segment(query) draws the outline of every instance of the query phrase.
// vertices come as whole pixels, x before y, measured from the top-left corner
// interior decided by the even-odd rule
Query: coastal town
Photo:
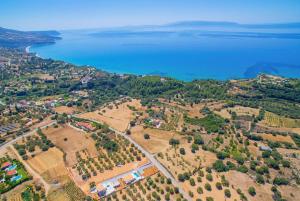
[[[47,200],[51,201],[108,200],[166,200],[175,201],[264,200],[296,200],[300,195],[299,187],[300,133],[300,110],[298,104],[299,80],[288,79],[269,75],[261,75],[255,79],[231,80],[226,83],[214,81],[203,81],[187,83],[157,76],[141,76],[110,74],[88,66],[79,67],[65,62],[39,58],[34,54],[21,50],[0,48],[0,141],[1,164],[0,191],[2,200]],[[267,98],[275,96],[281,100],[276,102]],[[264,102],[258,97],[266,95]],[[271,87],[277,92],[268,91]]]

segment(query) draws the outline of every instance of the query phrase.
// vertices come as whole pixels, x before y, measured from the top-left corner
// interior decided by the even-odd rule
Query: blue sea
[[[147,26],[139,27],[126,27],[106,29],[75,30],[69,31],[60,31],[62,39],[51,45],[39,46],[34,46],[30,48],[30,52],[36,52],[40,57],[62,60],[79,65],[89,65],[109,72],[118,73],[125,73],[141,75],[158,75],[171,77],[187,81],[195,79],[215,79],[222,80],[240,78],[249,78],[261,73],[266,73],[288,77],[300,78],[300,29],[285,29],[256,28],[213,26],[157,26],[155,27]]]

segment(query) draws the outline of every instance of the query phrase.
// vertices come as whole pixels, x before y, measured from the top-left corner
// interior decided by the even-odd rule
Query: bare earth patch
[[[58,147],[63,150],[66,154],[66,161],[68,166],[71,166],[77,163],[76,156],[76,152],[79,151],[84,150],[86,149],[91,156],[92,157],[96,157],[97,155],[97,151],[95,147],[94,142],[86,133],[76,130],[69,126],[65,125],[62,126],[57,128],[51,127],[48,128],[43,130],[43,133]]]
[[[131,129],[131,138],[133,139],[144,148],[151,153],[157,153],[162,151],[168,147],[169,145],[169,141],[172,137],[177,139],[182,138],[180,135],[175,132],[171,131],[167,131],[156,129],[147,128],[145,129],[141,126],[136,126]],[[150,139],[144,139],[144,134],[148,133],[150,137]]]
[[[116,106],[117,105],[109,104],[111,105],[100,109],[93,112],[90,112],[79,115],[78,117],[93,120],[100,122],[106,123],[106,124],[115,129],[121,131],[125,131],[128,127],[130,121],[134,119],[134,111],[130,110],[128,106],[134,107],[139,111],[142,106],[141,105],[139,100],[134,99],[130,102],[128,102],[122,103]]]
[[[292,139],[289,135],[285,136],[281,135],[277,135],[275,136],[271,134],[260,134],[260,135],[264,140],[268,140],[278,142],[286,142],[294,144],[294,141]]]
[[[73,114],[79,110],[75,107],[61,106],[58,107],[54,108],[54,111],[58,113],[59,114],[63,114],[63,113],[67,114],[71,115],[69,114]]]
[[[271,190],[272,185],[267,183],[263,185],[258,184],[251,178],[246,174],[235,171],[230,171],[224,174],[230,183],[231,184],[239,184],[234,186],[237,190],[239,187],[246,196],[247,196],[248,200],[255,201],[262,201],[260,200],[267,201],[272,201],[272,194],[273,194]],[[248,194],[248,189],[251,185],[252,186],[256,189],[256,195],[253,197]]]
[[[69,175],[68,174],[67,170],[65,167],[63,159],[63,154],[59,149],[55,148],[52,148],[45,152],[42,152],[34,157],[26,161],[31,167],[47,181],[51,183],[54,180],[58,180],[60,176],[61,177]]]

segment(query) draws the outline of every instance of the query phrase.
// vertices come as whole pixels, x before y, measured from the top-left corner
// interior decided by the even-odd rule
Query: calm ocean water
[[[44,58],[50,58],[62,60],[79,65],[90,65],[109,72],[122,73],[129,73],[141,75],[152,74],[172,77],[183,80],[204,79],[210,78],[224,80],[226,79],[252,77],[262,72],[280,75],[288,77],[300,77],[300,39],[299,35],[272,35],[255,32],[238,31],[234,32],[228,32],[196,30],[167,30],[144,31],[128,30],[111,30],[107,31],[99,30],[80,30],[76,31],[65,31],[61,32],[62,39],[52,45],[31,47],[30,51],[35,52],[40,56]]]

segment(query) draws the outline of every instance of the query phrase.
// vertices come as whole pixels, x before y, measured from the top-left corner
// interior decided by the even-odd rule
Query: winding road
[[[14,139],[8,142],[4,143],[0,145],[0,150],[3,150],[9,148],[13,151],[18,158],[19,161],[24,165],[26,169],[33,178],[38,180],[44,185],[46,196],[49,191],[51,187],[51,185],[45,181],[43,177],[37,173],[34,169],[32,169],[28,163],[22,159],[15,149],[14,150],[13,144],[24,137],[30,136],[34,134],[35,133],[37,129],[35,129],[33,130],[28,132],[22,135],[21,135]],[[40,128],[42,129],[52,125],[56,123],[56,121],[53,121],[41,127]]]
[[[192,201],[191,197],[183,190],[180,184],[166,168],[150,153],[141,146],[131,138],[130,137],[130,136],[125,133],[119,131],[111,127],[108,128],[113,131],[117,134],[122,136],[128,140],[135,145],[138,149],[142,151],[143,154],[156,166],[166,177],[171,179],[173,185],[179,189],[179,191],[187,201]],[[103,124],[101,122],[90,119],[83,118],[92,122]]]

